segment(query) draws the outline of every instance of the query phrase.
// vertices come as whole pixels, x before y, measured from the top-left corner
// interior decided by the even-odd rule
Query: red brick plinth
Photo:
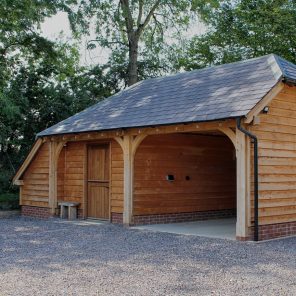
[[[139,215],[133,216],[133,225],[158,224],[177,223],[182,222],[199,221],[203,220],[216,219],[228,218],[236,216],[236,209],[228,209],[226,210],[208,211],[198,212],[176,213],[165,214],[147,215]]]
[[[264,240],[282,237],[293,236],[291,235],[296,235],[296,221],[292,222],[282,223],[275,224],[265,225],[260,225],[259,228],[259,240]]]
[[[263,225],[259,225],[259,231],[258,233],[259,237],[259,241],[267,240],[272,239],[284,237],[287,237],[296,235],[296,220],[295,222],[279,223],[275,224]],[[249,236],[247,237],[236,237],[237,240],[244,241],[254,241],[254,227],[249,228]]]
[[[21,208],[21,212],[22,216],[26,216],[43,219],[47,219],[47,218],[51,217],[51,215],[49,209],[49,208],[40,207],[28,206],[22,206]]]
[[[116,224],[123,224],[123,214],[121,213],[111,213],[111,223]]]

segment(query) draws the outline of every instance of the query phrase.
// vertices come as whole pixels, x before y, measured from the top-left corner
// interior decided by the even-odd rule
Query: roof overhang
[[[281,79],[257,104],[245,117],[244,123],[248,124],[251,123],[253,120],[264,108],[266,106],[282,91],[287,81],[283,82]],[[25,160],[16,173],[13,179],[13,185],[23,185],[21,178],[23,174],[31,162],[44,141],[43,137],[38,137],[33,145],[33,146]],[[49,136],[50,137],[63,136],[63,134],[59,134],[55,135],[54,134]],[[144,126],[142,127],[136,127],[139,128],[144,128],[142,129],[152,128],[148,126]],[[176,123],[167,125],[172,125],[181,124],[183,123]],[[230,118],[219,119],[222,120],[232,119]],[[214,122],[219,120],[210,120]],[[87,131],[80,133],[88,133]],[[207,122],[206,120],[201,122]],[[189,124],[188,123],[184,123],[182,124]],[[242,115],[238,117],[243,117]],[[48,136],[45,136],[46,139]],[[195,122],[198,123],[200,122]],[[119,129],[114,129],[117,130]],[[104,131],[107,132],[109,131]]]
[[[285,83],[281,80],[261,99],[251,111],[247,114],[244,122],[248,124],[252,122],[255,116],[257,116],[264,108],[266,106],[283,90]]]
[[[23,181],[21,179],[22,176],[25,171],[29,165],[39,149],[43,142],[44,141],[40,138],[38,138],[33,145],[33,146],[30,151],[25,160],[17,171],[14,177],[13,178],[13,184],[18,186],[23,185]]]

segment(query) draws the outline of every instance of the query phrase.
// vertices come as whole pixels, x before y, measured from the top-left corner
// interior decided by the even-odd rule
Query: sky
[[[41,29],[44,36],[54,41],[57,37],[63,41],[71,43],[74,42],[72,38],[69,22],[67,16],[67,14],[63,12],[56,13],[56,15],[46,19],[44,23],[41,25]],[[88,40],[95,39],[94,32],[90,36],[84,37],[81,43],[80,48],[80,53],[81,57],[80,60],[82,65],[90,66],[94,65],[98,63],[103,63],[107,62],[109,53],[107,49],[103,49],[98,47],[92,50],[87,50],[86,45]],[[190,37],[196,34],[200,34],[206,31],[205,27],[202,23],[196,22],[187,32],[187,37]]]
[[[57,38],[65,42],[74,43],[72,36],[68,18],[66,13],[60,12],[54,16],[45,19],[45,22],[41,25],[41,29],[44,36],[45,36],[51,40],[55,40]],[[88,36],[83,38],[80,46],[81,64],[89,66],[99,63],[103,63],[107,62],[108,56],[108,51],[101,48],[97,48],[91,51],[86,49],[87,41],[91,39],[95,39],[95,36]]]
[[[55,16],[48,18],[46,18],[45,22],[41,25],[41,29],[46,36],[50,38],[55,38],[62,31],[64,32],[65,36],[66,39],[71,37],[71,35],[69,23],[67,16],[67,14],[63,12],[58,12]]]

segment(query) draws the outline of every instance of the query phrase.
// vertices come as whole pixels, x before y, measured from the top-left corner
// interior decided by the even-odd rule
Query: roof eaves
[[[91,130],[87,130],[72,132],[55,133],[49,134],[40,134],[40,133],[36,135],[36,139],[39,139],[47,137],[56,136],[61,136],[65,135],[70,134],[76,135],[84,133],[95,133],[102,132],[102,133],[119,130],[123,130],[122,131],[130,129],[136,129],[151,128],[164,126],[177,125],[184,125],[198,123],[202,123],[218,121],[224,121],[239,118],[245,118],[247,114],[239,114],[237,115],[232,115],[215,119],[199,120],[180,122],[165,123],[152,125],[127,126],[115,128]]]

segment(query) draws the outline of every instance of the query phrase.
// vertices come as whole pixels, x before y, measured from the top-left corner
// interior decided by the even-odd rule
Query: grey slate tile
[[[196,122],[211,120],[216,120],[244,116],[273,88],[280,79],[289,79],[296,80],[296,66],[280,57],[273,54],[240,62],[228,64],[187,72],[165,77],[161,77],[142,81],[124,90],[41,132],[37,136],[99,130],[169,124],[175,123]]]

